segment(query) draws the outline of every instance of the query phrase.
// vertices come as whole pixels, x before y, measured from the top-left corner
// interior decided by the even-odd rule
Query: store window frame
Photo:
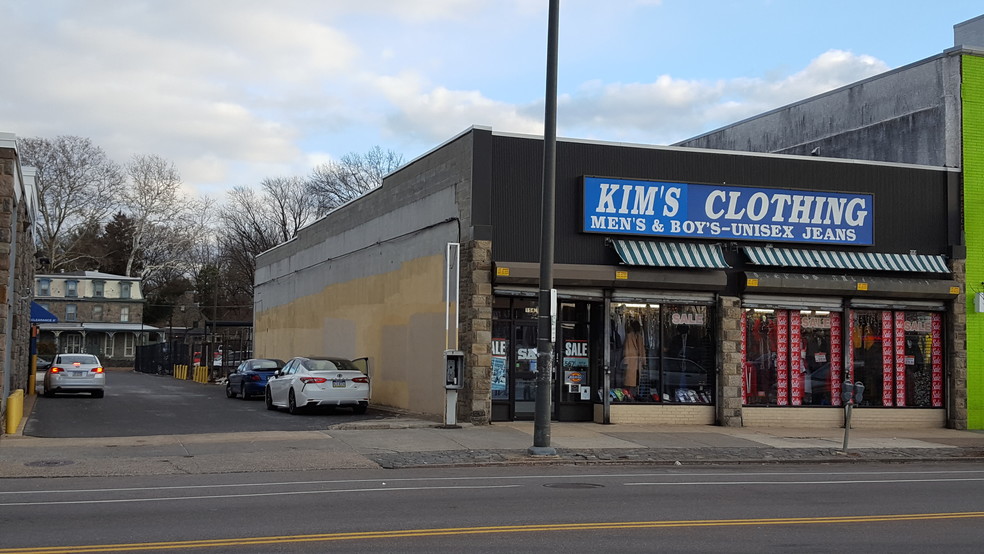
[[[608,398],[597,399],[613,405],[712,405],[716,404],[717,375],[715,325],[715,311],[712,304],[675,301],[671,299],[628,299],[620,297],[610,301],[608,361],[607,366],[611,368],[607,389]]]
[[[828,358],[828,402],[808,402],[806,389],[810,373],[807,363],[816,352],[806,348],[807,336],[801,320],[808,311],[786,307],[766,308],[759,304],[754,308],[746,306],[741,319],[742,403],[743,407],[792,407],[821,408],[842,406],[841,388],[844,382],[862,383],[863,387],[859,406],[888,409],[911,408],[945,409],[944,315],[942,306],[933,304],[907,305],[887,302],[867,302],[862,305],[847,304],[841,310],[831,310]],[[761,363],[754,347],[752,317],[756,313],[773,314],[775,318],[768,339],[773,346],[771,372],[763,385],[758,382],[765,375],[757,364]],[[762,385],[768,388],[765,401],[755,402],[754,398],[762,398]]]

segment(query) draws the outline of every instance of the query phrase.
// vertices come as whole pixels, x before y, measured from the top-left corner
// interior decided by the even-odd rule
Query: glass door
[[[603,306],[600,302],[578,301],[563,301],[559,306],[560,319],[558,326],[556,362],[559,371],[554,374],[553,417],[560,421],[591,421],[593,417],[592,383],[596,382],[594,369],[602,364],[604,321],[602,312]]]
[[[519,420],[532,420],[535,416],[535,411],[537,367],[537,328],[535,324],[517,322],[513,328],[512,357],[513,418]]]

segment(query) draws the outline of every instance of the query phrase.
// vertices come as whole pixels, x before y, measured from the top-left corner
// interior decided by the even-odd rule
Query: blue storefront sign
[[[873,196],[869,194],[852,194],[781,189],[584,177],[583,190],[583,232],[668,237],[859,245],[873,245]]]

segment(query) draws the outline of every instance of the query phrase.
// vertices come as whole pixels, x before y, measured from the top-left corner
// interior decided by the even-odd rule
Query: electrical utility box
[[[446,350],[444,353],[446,373],[446,378],[445,389],[460,389],[463,387],[464,375],[464,352],[455,350]]]

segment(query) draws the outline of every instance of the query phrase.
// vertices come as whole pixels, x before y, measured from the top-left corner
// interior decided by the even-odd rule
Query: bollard
[[[9,395],[7,400],[6,423],[6,433],[11,434],[16,433],[23,415],[24,393],[24,389],[18,389]]]

